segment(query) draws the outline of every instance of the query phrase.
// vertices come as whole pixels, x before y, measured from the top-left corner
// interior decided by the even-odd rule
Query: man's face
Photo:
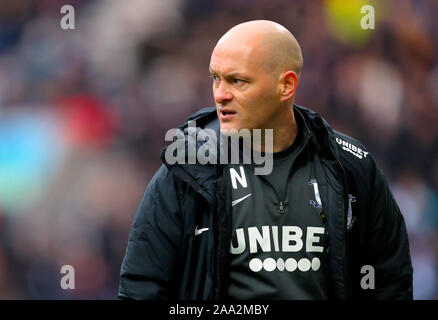
[[[255,46],[247,45],[238,45],[234,46],[222,44],[217,46],[213,52],[211,58],[209,71],[213,79],[213,92],[217,110],[217,115],[220,122],[221,131],[228,129],[235,129],[240,130],[245,128],[250,129],[261,128],[259,129],[272,128],[275,126],[275,116],[280,107],[279,88],[279,80],[274,76],[274,72],[267,67],[266,54],[260,50]]]

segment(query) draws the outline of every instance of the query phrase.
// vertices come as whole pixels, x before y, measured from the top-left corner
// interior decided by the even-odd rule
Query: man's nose
[[[221,81],[218,86],[219,87],[214,88],[214,98],[216,103],[221,104],[225,103],[231,100],[232,100],[233,97],[226,84],[225,85],[223,81]]]

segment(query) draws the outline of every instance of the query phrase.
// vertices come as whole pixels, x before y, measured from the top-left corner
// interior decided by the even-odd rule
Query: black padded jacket
[[[226,298],[230,257],[229,253],[231,234],[231,191],[224,186],[222,170],[223,166],[219,164],[170,164],[166,162],[164,149],[161,156],[163,163],[150,181],[139,206],[130,231],[126,253],[121,267],[118,297],[122,299],[141,299],[222,300]],[[314,152],[313,157],[325,219],[328,241],[328,262],[330,273],[330,286],[329,291],[331,299],[412,299],[413,294],[412,279],[413,272],[405,223],[402,215],[383,174],[366,148],[354,139],[332,129],[321,116],[307,108],[295,104],[294,108],[303,115],[311,131],[311,142]],[[205,108],[190,116],[188,120],[196,121],[197,128],[209,128],[219,132],[219,126],[215,107]],[[372,266],[374,270],[374,288],[362,289],[361,281],[365,275],[364,266]],[[207,232],[195,236],[196,228],[209,228]],[[355,195],[355,202],[348,201],[348,194]],[[178,128],[187,132],[187,122]]]

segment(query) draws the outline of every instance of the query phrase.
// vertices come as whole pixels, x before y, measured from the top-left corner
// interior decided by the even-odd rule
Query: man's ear
[[[285,101],[291,99],[294,95],[296,91],[298,83],[298,77],[297,75],[294,71],[290,70],[285,72],[284,72],[281,79],[282,83],[281,101]]]

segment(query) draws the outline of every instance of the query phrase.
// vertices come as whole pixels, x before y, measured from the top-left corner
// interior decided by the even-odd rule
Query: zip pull
[[[323,210],[322,212],[321,210],[320,215],[321,219],[323,224],[326,224],[326,217]]]
[[[279,213],[284,214],[285,210],[284,209],[284,205],[283,201],[280,201],[279,208]]]

